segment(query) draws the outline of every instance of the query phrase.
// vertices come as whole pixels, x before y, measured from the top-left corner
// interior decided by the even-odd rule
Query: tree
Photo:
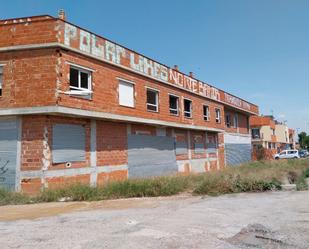
[[[303,148],[307,147],[306,146],[306,142],[309,142],[308,139],[309,141],[309,136],[305,133],[307,132],[301,132],[300,134],[299,132],[298,138],[300,147]],[[309,143],[307,143],[307,146],[309,146]]]
[[[303,142],[304,146],[304,148],[307,148],[308,150],[309,146],[309,135],[308,135],[304,138]]]

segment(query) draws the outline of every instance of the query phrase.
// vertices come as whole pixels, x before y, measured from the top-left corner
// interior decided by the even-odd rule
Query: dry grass
[[[186,176],[181,175],[175,176],[122,181],[120,182],[112,182],[102,186],[94,188],[86,185],[74,185],[64,188],[56,190],[46,190],[37,196],[31,198],[26,195],[0,190],[0,205],[11,204],[21,204],[37,202],[46,202],[57,201],[62,198],[73,201],[88,201],[109,199],[139,197],[145,197],[166,196],[178,194],[182,192],[190,192],[196,195],[211,195],[213,196],[230,193],[249,192],[256,192],[274,190],[280,190],[282,183],[296,183],[300,191],[308,188],[305,179],[309,174],[309,160],[290,160],[288,161],[275,161],[253,162],[237,167],[229,167],[223,170],[219,171],[200,174],[194,174]]]

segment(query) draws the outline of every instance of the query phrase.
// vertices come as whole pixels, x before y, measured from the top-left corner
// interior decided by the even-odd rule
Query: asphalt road
[[[309,249],[309,191],[303,192],[279,192],[246,194],[236,194],[217,197],[200,197],[182,196],[163,198],[149,198],[108,201],[89,203],[85,202],[77,203],[52,203],[21,206],[12,206],[0,207],[0,248],[50,248],[54,249],[59,248],[130,248],[134,249],[143,248],[204,248],[208,249],[217,248],[223,249],[246,248],[278,248]]]

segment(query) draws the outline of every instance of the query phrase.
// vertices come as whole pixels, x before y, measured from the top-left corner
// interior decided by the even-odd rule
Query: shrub
[[[304,176],[305,178],[309,178],[309,168],[306,168],[304,171]]]

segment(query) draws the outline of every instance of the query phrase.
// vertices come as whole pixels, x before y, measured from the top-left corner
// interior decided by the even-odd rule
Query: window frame
[[[251,138],[254,139],[261,139],[261,135],[260,128],[251,128]],[[259,132],[256,132],[257,131]],[[255,136],[256,135],[258,136]]]
[[[179,100],[180,100],[179,96],[178,96],[174,94],[170,94],[169,92],[168,96],[169,94],[169,111],[170,115],[177,116],[179,116]],[[170,98],[171,96],[176,98],[177,100],[177,108],[175,109],[171,109],[170,104]],[[177,111],[177,113],[173,113],[171,112],[172,110],[175,111]]]
[[[147,111],[152,112],[159,112],[159,90],[153,88],[147,87],[146,88],[146,107]],[[148,91],[153,92],[156,94],[156,99],[155,97],[156,103],[157,104],[148,103],[148,94],[147,96]],[[148,106],[152,106],[156,107],[156,110],[148,109]]]
[[[215,116],[216,122],[217,124],[221,124],[221,109],[217,107],[215,109]],[[219,114],[219,118],[217,115],[217,110]]]
[[[135,83],[131,81],[126,80],[121,78],[117,78],[118,80],[118,104],[123,107],[134,108],[135,108]],[[120,101],[120,85],[121,83],[128,84],[126,85],[131,85],[133,88],[133,106],[121,104]]]
[[[69,83],[70,91],[81,91],[92,93],[92,75],[93,71],[85,69],[86,68],[80,67],[76,65],[69,64],[70,66]],[[76,87],[71,85],[71,69],[74,69],[78,71],[78,87]],[[81,73],[84,73],[88,75],[88,88],[85,88],[81,87]]]
[[[234,120],[233,126],[234,128],[238,128],[239,126],[238,121],[239,123],[238,117],[238,113],[234,113],[233,121]]]
[[[203,104],[203,117],[204,121],[210,121],[210,109],[209,105],[205,104]],[[204,110],[205,107],[207,111],[206,112],[207,115],[205,115]]]
[[[193,103],[191,99],[187,98],[183,98],[183,113],[185,118],[192,119],[193,113]],[[190,103],[190,112],[186,111],[185,108],[185,101],[189,101]],[[191,114],[189,115],[191,116],[186,116],[187,113]]]
[[[231,120],[231,114],[230,113],[226,113],[225,116],[225,120],[226,126],[227,128],[231,128],[232,125]]]

